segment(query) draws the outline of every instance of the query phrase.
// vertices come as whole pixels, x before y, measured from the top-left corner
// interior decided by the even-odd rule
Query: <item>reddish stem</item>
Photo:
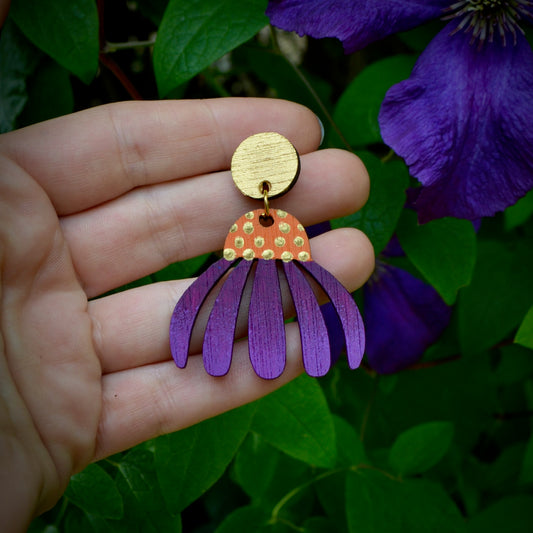
[[[143,98],[136,88],[133,84],[114,60],[104,53],[100,53],[99,59],[101,63],[105,66],[112,72],[128,93],[132,99],[137,100],[143,100]]]
[[[134,85],[114,60],[104,51],[107,43],[105,36],[104,22],[105,0],[97,0],[97,6],[99,22],[99,42],[100,50],[99,59],[100,63],[109,69],[114,75],[128,93],[133,100],[143,100],[141,95]]]

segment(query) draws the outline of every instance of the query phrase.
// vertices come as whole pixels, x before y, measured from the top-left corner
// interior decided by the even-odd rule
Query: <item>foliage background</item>
[[[419,227],[411,212],[402,209],[410,179],[406,166],[382,143],[376,116],[387,88],[408,76],[415,59],[439,28],[439,22],[383,40],[347,57],[336,40],[305,40],[268,28],[265,0],[115,0],[15,0],[0,37],[0,128],[6,131],[103,103],[127,99],[194,98],[225,96],[263,96],[298,101],[314,110],[326,126],[325,145],[355,150],[368,166],[372,185],[370,201],[362,211],[332,224],[358,226],[370,236],[378,256],[395,233],[407,255],[390,261],[432,284],[454,311],[449,328],[416,365],[393,375],[379,375],[367,365],[353,373],[341,360],[325,379],[316,380],[303,376],[266,398],[174,434],[155,439],[93,465],[73,477],[66,494],[56,507],[33,522],[30,532],[119,532],[123,531],[311,533],[326,532],[530,532],[533,525],[533,440],[530,429],[533,410],[533,219],[532,193],[504,212],[482,222],[477,234],[466,220],[440,219]],[[136,283],[195,275],[210,258],[204,257],[173,265]]]

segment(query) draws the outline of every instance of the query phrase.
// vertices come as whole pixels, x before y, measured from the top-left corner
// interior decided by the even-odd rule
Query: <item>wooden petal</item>
[[[252,261],[241,261],[237,267],[231,271],[227,279],[224,283],[216,299],[207,323],[203,345],[203,360],[206,371],[212,376],[224,376],[228,371],[231,364],[236,323],[243,292],[252,265]]]
[[[218,281],[232,265],[235,261],[228,261],[224,259],[220,259],[199,276],[195,281],[184,293],[176,305],[171,318],[169,332],[171,353],[175,362],[178,367],[182,368],[186,367],[188,355],[191,334],[197,316],[201,306],[209,293]]]
[[[329,337],[324,318],[313,291],[305,276],[292,261],[283,263],[284,270],[297,314],[302,346],[302,354],[305,371],[311,376],[320,377],[327,373],[331,365],[331,357]]]
[[[285,368],[286,358],[286,349],[284,319],[278,274],[275,261],[259,259],[257,263],[249,310],[249,349],[251,363],[257,375],[265,379],[273,379],[279,377]]]
[[[364,325],[360,313],[352,296],[334,276],[314,261],[307,262],[298,262],[305,270],[307,270],[322,288],[330,299],[338,315],[343,327],[346,343],[346,349],[349,366],[353,369],[359,366],[364,353],[365,341]]]

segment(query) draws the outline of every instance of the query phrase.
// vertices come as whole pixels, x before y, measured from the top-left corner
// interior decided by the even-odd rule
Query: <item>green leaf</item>
[[[11,7],[11,15],[21,30],[34,44],[53,58],[61,65],[88,84],[93,78],[97,72],[99,50],[98,31],[99,25],[96,4],[93,0],[13,0]]]
[[[520,483],[525,484],[533,484],[533,433],[532,433],[527,444],[524,454],[521,466],[519,478]]]
[[[154,462],[154,454],[142,447],[136,447],[127,453],[120,461],[117,466],[116,484],[123,498],[125,510],[124,514],[129,524],[128,531],[150,532],[181,533],[181,522],[180,517],[171,515],[166,508],[165,501],[157,480]]]
[[[468,533],[483,533],[494,532],[517,533],[530,533],[533,526],[533,521],[531,510],[533,507],[533,497],[528,495],[517,495],[507,497],[497,502],[472,518],[468,524]]]
[[[453,438],[454,428],[452,423],[443,421],[444,422],[431,422],[418,425],[405,431],[398,436],[392,446],[389,453],[389,461],[393,469],[401,475],[406,476],[423,473],[438,463],[448,451]]]
[[[250,433],[245,440],[239,450],[235,458],[234,465],[234,474],[237,482],[251,498],[260,499],[269,487],[276,472],[276,468],[280,461],[280,452],[267,443],[258,435],[254,433]]]
[[[74,98],[70,78],[68,71],[59,65],[53,60],[45,56],[44,60],[40,62],[35,71],[29,80],[29,84],[28,101],[20,117],[18,122],[21,127],[54,118],[68,114],[72,112],[74,108]]]
[[[154,281],[160,282],[161,281],[165,281],[188,278],[194,276],[207,261],[212,254],[208,253],[182,261],[174,263],[157,272],[152,275]]]
[[[412,49],[418,52],[422,52],[439,31],[442,29],[442,22],[435,20],[415,28],[406,32],[401,32],[396,35]]]
[[[349,473],[347,477],[346,494],[346,509],[350,533],[460,533],[464,532],[464,524],[459,511],[440,485],[424,480],[410,480],[399,482],[375,471],[366,470],[356,473]]]
[[[255,407],[254,405],[248,405],[202,422],[189,428],[158,438],[155,442],[155,461],[157,476],[168,508],[171,513],[177,514],[200,496],[220,478],[235,454],[249,430]]]
[[[313,517],[306,519],[302,527],[302,533],[333,533],[337,530],[334,524],[330,519],[323,517]]]
[[[404,163],[400,161],[392,161],[384,164],[375,156],[368,152],[356,152],[366,166],[370,176],[370,193],[368,201],[362,209],[351,215],[333,220],[331,224],[333,228],[346,227],[346,226],[358,228],[366,234],[373,244],[376,255],[380,253],[389,241],[394,232],[405,202],[405,190],[408,185],[408,171]]]
[[[238,532],[255,533],[259,533],[266,524],[269,517],[263,509],[252,506],[246,506],[237,509],[227,516],[216,530],[215,533],[234,533]]]
[[[88,513],[72,506],[69,506],[62,528],[62,533],[118,533],[120,530],[118,526],[118,522],[113,520],[109,521],[101,517],[94,514]]]
[[[270,48],[253,46],[253,42],[248,45],[240,47],[231,55],[236,63],[242,63],[247,72],[252,72],[268,85],[270,91],[275,97],[297,102],[309,108],[319,116],[327,126],[323,110],[315,97],[309,90],[309,88],[284,56],[276,53]],[[329,107],[331,95],[331,84],[307,71],[300,65],[300,70],[317,95],[321,102]]]
[[[435,220],[423,225],[418,225],[416,213],[410,210],[405,210],[398,225],[397,232],[400,243],[407,256],[426,279],[439,293],[447,304],[451,305],[455,302],[458,290],[470,283],[476,259],[476,237],[473,225],[469,221],[450,218],[446,218]]]
[[[104,469],[97,464],[91,464],[81,472],[72,476],[65,494],[70,501],[87,513],[98,517],[118,519],[122,517],[123,513],[123,501],[114,481]]]
[[[344,471],[325,477],[315,482],[313,485],[321,505],[324,509],[328,517],[335,525],[337,529],[342,532],[347,531],[346,501],[338,495],[344,494],[346,490],[346,479],[347,475],[345,471]]]
[[[268,442],[290,456],[312,465],[324,467],[334,467],[336,460],[336,445],[333,419],[322,390],[315,379],[303,375],[257,402],[257,409],[252,425],[252,430],[260,435]]]
[[[458,303],[459,335],[462,352],[468,355],[480,353],[502,341],[521,321],[531,306],[531,294],[533,294],[533,249],[526,243],[515,243],[507,245],[497,241],[484,241],[478,243],[478,257],[471,284],[461,292]]]
[[[159,29],[154,51],[154,67],[159,93],[163,97],[176,87],[193,77],[217,59],[249,39],[269,22],[265,16],[266,0],[249,0],[245,2],[238,0],[171,0],[165,12]]]
[[[530,190],[525,196],[520,199],[513,205],[507,208],[504,213],[505,228],[509,230],[513,229],[521,225],[529,219],[533,213],[533,190]]]
[[[17,118],[24,108],[28,99],[27,80],[29,76],[34,70],[40,58],[40,53],[24,36],[9,17],[4,25],[0,37],[0,133],[8,132],[15,128]]]
[[[494,376],[498,384],[507,385],[511,385],[524,380],[524,378],[533,373],[533,358],[530,349],[525,348],[517,344],[514,344],[500,347],[500,361],[494,372]]]
[[[333,415],[337,445],[338,460],[338,464],[342,466],[350,466],[368,462],[362,441],[354,428],[345,420],[337,415]]]
[[[531,306],[529,310],[521,324],[515,337],[514,342],[528,348],[533,349],[533,306]]]
[[[416,59],[414,56],[398,55],[377,61],[364,69],[351,83],[340,97],[334,113],[334,119],[348,142],[354,147],[362,147],[369,144],[382,142],[378,121],[378,114],[383,100],[388,89],[393,85],[408,78]]]

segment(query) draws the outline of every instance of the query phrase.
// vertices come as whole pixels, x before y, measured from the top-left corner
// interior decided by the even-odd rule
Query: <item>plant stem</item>
[[[132,99],[137,100],[143,100],[143,98],[133,84],[114,60],[104,53],[100,53],[99,59],[101,63],[105,66],[112,72],[122,85],[128,93]]]
[[[120,50],[132,49],[137,48],[144,48],[152,46],[155,44],[155,38],[143,41],[132,41],[116,43],[106,41],[102,49],[102,53],[111,53]]]
[[[100,63],[107,67],[112,72],[128,93],[133,100],[144,100],[133,84],[115,61],[108,56],[106,48],[108,44],[105,37],[104,22],[105,0],[97,0],[97,5],[99,24],[99,44],[100,50],[99,59]]]
[[[353,152],[353,149],[344,136],[323,102],[307,78],[298,66],[292,62],[289,58],[284,55],[280,47],[273,27],[270,25],[271,39],[275,53],[281,56],[288,63],[305,86],[319,107],[326,118],[345,146],[347,150]]]
[[[276,505],[273,509],[271,515],[270,524],[280,520],[278,516],[281,510],[289,501],[306,488],[316,482],[335,474],[340,473],[349,469],[351,467],[343,467],[325,472],[296,487],[286,494]]]

